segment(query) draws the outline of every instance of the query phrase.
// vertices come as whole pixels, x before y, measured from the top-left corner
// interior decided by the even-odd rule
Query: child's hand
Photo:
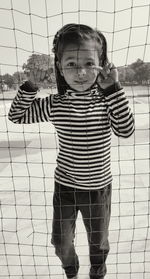
[[[20,89],[25,91],[28,92],[37,92],[39,89],[37,85],[32,82],[28,80],[29,81],[25,81],[20,87]]]
[[[97,81],[101,88],[104,89],[105,89],[114,84],[114,83],[119,81],[118,78],[118,71],[116,67],[112,63],[108,63],[107,65],[102,68],[101,66],[97,66],[95,67],[94,65],[94,68],[98,70],[99,74],[98,73]]]

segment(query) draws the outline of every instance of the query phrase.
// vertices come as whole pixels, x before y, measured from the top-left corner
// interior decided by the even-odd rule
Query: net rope
[[[0,232],[0,278],[49,279],[59,279],[66,278],[59,260],[55,255],[54,248],[51,244],[51,237],[53,208],[52,204],[54,187],[54,172],[59,147],[56,133],[51,123],[44,123],[28,125],[15,125],[8,120],[8,112],[12,100],[16,94],[16,90],[6,91],[1,87],[0,94]],[[22,71],[22,65],[31,54],[51,54],[53,36],[60,27],[69,22],[84,23],[96,27],[102,31],[108,40],[110,60],[121,66],[127,66],[132,56],[137,51],[137,57],[147,62],[150,49],[150,5],[149,1],[132,0],[128,1],[121,6],[117,0],[109,1],[92,1],[92,8],[89,1],[79,0],[74,2],[71,7],[68,1],[56,1],[55,5],[50,1],[45,0],[37,2],[32,0],[25,1],[21,8],[19,1],[14,0],[0,2],[0,31],[1,35],[0,48],[2,54],[0,57],[1,77],[7,72]],[[112,211],[109,231],[110,251],[107,261],[107,279],[150,279],[150,191],[149,164],[150,148],[149,144],[150,132],[150,93],[149,85],[137,86],[131,84],[125,88],[135,119],[135,132],[129,139],[123,139],[112,136],[112,162],[113,184]],[[80,260],[80,279],[86,279],[90,265],[88,254],[88,247],[85,230],[80,213],[77,220],[75,239],[75,247]],[[123,41],[125,45],[116,46],[120,34],[127,34],[128,40]],[[40,90],[39,96],[43,97],[55,92],[54,87],[47,90]],[[128,22],[129,26],[119,20],[121,16]],[[41,44],[45,44],[45,48],[42,52]],[[140,35],[133,37],[133,31]],[[141,19],[139,15],[135,11],[140,11]],[[143,11],[145,15],[142,23]],[[136,24],[139,19],[140,25]],[[145,37],[141,34],[142,29]],[[106,25],[102,25],[104,20]],[[106,24],[110,20],[111,24]],[[137,38],[141,37],[143,41]],[[43,28],[39,28],[40,24]]]

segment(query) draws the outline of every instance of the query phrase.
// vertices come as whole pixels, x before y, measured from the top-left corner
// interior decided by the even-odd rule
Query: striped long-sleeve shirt
[[[47,121],[51,121],[55,127],[58,135],[59,143],[59,153],[57,159],[57,166],[55,172],[55,180],[63,185],[83,189],[98,189],[106,186],[111,183],[112,178],[111,171],[110,155],[111,139],[111,129],[117,136],[128,137],[134,132],[134,123],[133,116],[131,112],[124,92],[122,88],[116,89],[116,86],[112,86],[102,95],[97,88],[87,92],[75,92],[67,91],[65,95],[56,94],[52,94],[44,98],[36,98],[36,92],[26,92],[20,89],[19,90],[11,105],[9,113],[9,119],[15,123],[19,124],[23,123],[26,124]]]

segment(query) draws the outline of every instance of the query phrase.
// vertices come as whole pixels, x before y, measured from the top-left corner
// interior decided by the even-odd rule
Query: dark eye
[[[91,67],[95,65],[94,62],[90,61],[86,63],[87,67]]]
[[[70,62],[66,65],[69,67],[76,67],[76,63],[74,62]]]

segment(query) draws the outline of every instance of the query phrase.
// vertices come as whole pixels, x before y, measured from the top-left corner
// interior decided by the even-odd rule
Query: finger
[[[109,69],[111,69],[116,68],[114,64],[112,63],[107,63],[104,67],[100,66],[93,65],[95,66],[92,67],[98,70]]]
[[[104,69],[100,66],[95,66],[95,64],[92,68],[99,71],[102,71]]]
[[[99,74],[100,77],[101,75],[101,79],[106,79],[108,74],[107,73],[105,69],[100,66],[93,66],[94,69],[98,70]]]
[[[105,70],[108,75],[109,75],[111,70],[114,69],[114,64],[112,63],[107,63],[104,67]]]
[[[102,75],[104,78],[105,80],[107,78],[110,73],[111,70],[116,69],[117,69],[114,65],[113,63],[107,63],[104,67],[98,66],[94,66],[94,68],[98,70]]]
[[[117,81],[118,79],[118,72],[117,67],[114,67],[116,66],[112,63],[110,63],[107,65],[108,69],[107,72],[108,76],[115,78],[113,79]]]
[[[109,67],[110,71],[118,68],[112,63],[110,63]]]

